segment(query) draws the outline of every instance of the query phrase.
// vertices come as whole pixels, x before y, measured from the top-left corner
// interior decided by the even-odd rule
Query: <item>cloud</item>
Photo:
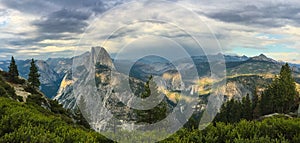
[[[17,10],[24,13],[30,13],[28,14],[38,15],[47,13],[51,12],[51,11],[56,9],[57,6],[48,1],[44,0],[21,0],[23,1],[17,0],[0,0],[1,4],[2,4],[7,7],[11,9]]]
[[[82,33],[88,25],[87,21],[91,14],[90,13],[74,10],[72,10],[62,9],[51,14],[38,20],[33,22],[32,24],[38,27],[39,32],[44,33],[62,33],[66,32],[73,33]]]
[[[286,62],[296,63],[300,63],[300,59],[296,58],[300,56],[300,53],[292,52],[269,52],[271,53],[267,53],[266,55],[276,59],[279,59]]]
[[[276,27],[280,27],[284,26],[288,24],[291,24],[299,26],[300,24],[300,19],[299,21],[300,15],[300,4],[298,3],[289,4],[285,3],[273,3],[269,2],[262,5],[261,4],[251,5],[247,5],[241,4],[241,5],[237,7],[233,7],[232,9],[223,9],[214,11],[206,12],[204,10],[203,14],[211,18],[226,22],[236,23],[245,25],[249,25],[261,27],[268,27],[272,28]]]
[[[101,13],[117,5],[119,5],[127,1],[125,0],[21,0],[23,1],[17,0],[1,0],[1,3],[7,7],[17,10],[21,12],[28,13],[36,15],[45,15],[63,8],[70,9],[78,9],[82,10],[87,9],[92,11],[96,13]]]
[[[256,0],[245,3],[244,0],[226,0],[222,2],[218,0],[170,0],[169,5],[161,4],[156,5],[152,2],[139,1],[135,4],[128,7],[122,7],[121,4],[134,0],[21,0],[0,0],[0,46],[1,54],[8,54],[12,52],[21,56],[29,55],[31,50],[32,55],[42,58],[59,55],[60,56],[71,54],[72,46],[75,44],[83,50],[89,50],[91,46],[98,46],[103,44],[107,40],[104,45],[110,53],[117,52],[119,48],[146,36],[162,37],[171,39],[188,48],[194,54],[201,54],[201,53],[194,41],[189,38],[191,33],[204,44],[208,52],[216,52],[216,41],[217,39],[225,52],[233,52],[237,47],[245,54],[253,49],[254,51],[263,52],[267,50],[279,53],[278,47],[282,48],[281,52],[287,51],[292,48],[295,52],[300,53],[299,49],[300,43],[299,24],[300,20],[300,2],[292,0],[282,2],[280,1],[260,1]],[[274,48],[272,45],[283,45]],[[162,21],[154,21],[159,18]],[[183,26],[176,23],[184,23]],[[144,21],[137,21],[144,18]],[[85,35],[82,39],[81,40],[81,35]],[[210,36],[212,32],[215,36]],[[115,29],[116,33],[112,34]],[[110,36],[109,40],[106,39]]]

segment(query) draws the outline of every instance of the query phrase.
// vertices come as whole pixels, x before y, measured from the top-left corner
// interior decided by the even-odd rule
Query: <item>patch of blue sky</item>
[[[268,53],[283,53],[292,52],[295,50],[291,48],[288,47],[291,45],[285,44],[270,44],[265,46],[259,47],[244,47],[240,46],[238,47],[234,47],[231,52],[235,53],[239,55],[256,56],[263,53],[263,54]]]
[[[263,33],[259,33],[261,34],[257,34],[256,37],[265,37],[267,39],[274,40],[278,40],[283,39],[289,37],[287,35],[279,34],[275,34]]]
[[[291,46],[288,44],[270,44],[263,47],[269,50],[267,51],[270,52],[277,52],[275,53],[286,52],[284,53],[288,52],[292,52],[295,50],[289,47]]]
[[[0,21],[0,28],[3,27],[5,27],[8,23],[6,20],[4,21]]]
[[[240,46],[242,47],[234,47],[231,52],[235,53],[239,55],[254,56],[259,55],[259,54],[268,52],[268,49],[264,48],[260,48],[258,47],[256,48],[252,47],[254,48],[244,47]]]

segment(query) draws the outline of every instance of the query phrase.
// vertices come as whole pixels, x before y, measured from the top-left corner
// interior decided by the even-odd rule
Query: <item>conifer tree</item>
[[[280,72],[279,79],[281,89],[279,89],[279,90],[282,95],[283,100],[281,106],[282,104],[282,108],[277,110],[281,110],[281,112],[287,113],[291,111],[296,105],[297,107],[298,96],[299,98],[298,92],[297,92],[294,78],[292,76],[292,71],[288,64],[286,63],[282,68]]]
[[[228,119],[228,121],[229,119],[231,123],[235,123],[240,121],[242,116],[242,112],[241,108],[242,110],[242,105],[240,101],[232,99],[233,100],[232,103],[231,107],[229,111],[229,115],[230,115]]]
[[[260,105],[259,101],[258,90],[256,86],[254,93],[253,92],[252,105],[252,110],[253,114],[252,118],[255,119],[259,117],[260,115],[260,109],[259,105],[260,107],[259,103]]]
[[[18,78],[19,75],[16,63],[15,62],[13,55],[11,59],[10,66],[7,68],[9,68],[8,75],[9,81],[16,82]]]
[[[281,113],[286,113],[290,112],[296,108],[298,99],[298,92],[297,92],[294,78],[292,76],[292,72],[288,64],[286,64],[282,66],[279,76],[276,76],[273,82],[268,87],[263,94],[261,100],[261,105],[260,103],[262,114],[268,114],[276,112]]]
[[[252,110],[253,112],[252,107],[252,105],[249,94],[247,94],[247,96],[242,99],[242,118],[246,119],[247,120],[252,120]]]
[[[39,80],[40,74],[38,72],[38,68],[36,67],[34,59],[32,59],[31,63],[30,72],[28,76],[28,81],[33,88],[38,88],[40,86],[40,82]]]
[[[214,120],[216,122],[234,123],[239,122],[241,120],[242,116],[242,103],[241,105],[240,101],[234,99],[230,99],[232,100],[225,102],[222,106],[220,110],[220,113],[218,113]]]

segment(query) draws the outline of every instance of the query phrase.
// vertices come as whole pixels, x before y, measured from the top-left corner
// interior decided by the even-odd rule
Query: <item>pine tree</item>
[[[256,86],[254,93],[253,92],[252,105],[252,112],[253,116],[252,114],[252,119],[256,119],[256,118],[260,117],[260,106],[259,108],[260,104],[259,101],[258,90]]]
[[[247,94],[247,96],[242,99],[242,118],[246,119],[247,120],[252,120],[252,113],[253,115],[252,105],[249,94]]]
[[[32,59],[31,63],[30,72],[28,78],[28,82],[30,83],[31,87],[36,88],[38,88],[40,86],[40,82],[39,80],[40,74],[38,72],[38,68],[36,67],[34,59]]]
[[[241,111],[242,107],[242,103],[241,105],[240,101],[232,99],[233,101],[232,100],[232,105],[229,112],[230,116],[228,119],[230,120],[230,123],[236,123],[240,121],[242,117],[242,109]]]
[[[254,110],[255,109],[259,102],[258,89],[256,86],[255,89],[253,93],[252,102],[252,109]]]
[[[261,100],[261,105],[260,103],[262,114],[268,114],[276,112],[281,113],[287,113],[293,111],[291,110],[296,110],[298,98],[298,92],[297,92],[294,78],[292,76],[292,72],[288,64],[286,64],[282,66],[279,76],[276,76],[273,82],[268,87],[263,94]]]
[[[8,75],[9,81],[14,82],[16,82],[18,78],[19,75],[16,63],[15,62],[14,58],[12,55],[10,66],[8,67],[9,69]]]
[[[167,105],[166,101],[162,100],[157,106],[152,109],[146,110],[135,110],[135,112],[137,116],[137,122],[142,122],[151,124],[159,121],[163,119],[167,116]],[[153,78],[154,77],[150,76],[144,87],[144,91],[141,95],[141,98],[146,98],[151,96],[155,97],[159,97],[160,94],[157,88],[157,86],[155,82],[154,83]],[[155,102],[157,101],[152,101]]]
[[[280,79],[280,85],[278,85],[282,88],[280,89],[279,90],[283,97],[282,106],[281,112],[287,113],[291,111],[296,106],[297,106],[298,97],[298,92],[297,92],[294,78],[292,76],[292,71],[287,63],[282,67],[282,68],[280,72],[279,81]]]

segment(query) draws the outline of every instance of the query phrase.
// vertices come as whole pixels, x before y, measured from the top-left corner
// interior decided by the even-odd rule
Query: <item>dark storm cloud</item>
[[[8,7],[25,13],[29,13],[37,15],[42,14],[48,13],[62,8],[71,9],[87,9],[96,13],[101,13],[114,6],[124,3],[125,0],[0,0],[4,5]]]
[[[24,13],[28,13],[40,16],[40,19],[31,23],[35,26],[37,26],[40,33],[61,33],[66,32],[75,33],[79,33],[83,32],[88,25],[86,21],[93,13],[95,14],[102,13],[112,7],[120,4],[124,2],[123,0],[20,0],[0,0],[2,4],[9,8],[17,10]]]
[[[55,5],[53,5],[45,0],[0,0],[0,2],[6,6],[6,7],[17,10],[21,12],[29,13],[34,14],[39,14],[46,13],[50,10],[53,9]]]
[[[280,27],[289,24],[291,24],[299,26],[300,24],[300,8],[299,6],[284,4],[272,4],[274,5],[269,5],[260,6],[260,7],[254,5],[242,6],[242,8],[233,8],[229,10],[227,9],[209,13],[203,12],[205,15],[211,18],[220,20],[220,21],[236,23],[247,25],[250,25],[266,27]]]
[[[32,24],[38,27],[38,30],[43,33],[61,33],[65,32],[76,33],[82,33],[84,30],[88,25],[87,21],[91,14],[87,12],[77,11],[79,10],[74,10],[62,9],[62,10],[52,13],[49,15],[45,17],[43,17],[39,20],[33,22]]]

